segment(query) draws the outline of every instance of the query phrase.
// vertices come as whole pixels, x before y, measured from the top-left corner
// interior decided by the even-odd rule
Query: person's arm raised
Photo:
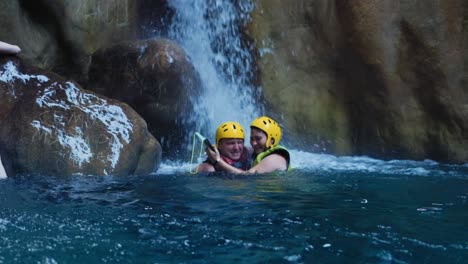
[[[206,163],[202,163],[197,166],[197,171],[196,171],[197,173],[208,172],[214,172],[216,171],[213,165]]]
[[[11,55],[12,54],[16,54],[20,52],[21,50],[17,45],[13,45],[5,42],[0,41],[0,54],[7,54]]]
[[[212,164],[216,167],[220,168],[225,171],[232,173],[239,174],[244,174],[248,172],[239,169],[232,166],[227,163],[222,159],[218,149],[214,146],[214,150],[210,148],[205,148],[208,157]]]
[[[8,178],[7,177],[7,175],[2,163],[1,159],[1,155],[0,157],[0,179]]]

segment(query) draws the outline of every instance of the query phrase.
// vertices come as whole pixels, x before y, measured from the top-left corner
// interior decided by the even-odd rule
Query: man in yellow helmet
[[[251,124],[251,135],[250,142],[254,151],[253,158],[254,158],[253,167],[246,171],[241,170],[232,166],[221,159],[220,152],[216,149],[213,151],[207,149],[207,153],[210,161],[217,164],[217,167],[232,173],[266,173],[276,171],[285,171],[290,169],[290,155],[287,149],[279,144],[282,134],[280,126],[272,119],[266,116],[262,116],[254,120]]]
[[[244,130],[240,124],[236,122],[225,122],[218,127],[216,131],[216,146],[219,151],[219,159],[229,165],[242,170],[246,170],[250,168],[251,163],[249,150],[244,145],[245,135]],[[217,166],[217,162],[212,162],[208,159],[198,166],[197,172],[209,172],[222,171],[225,170]]]

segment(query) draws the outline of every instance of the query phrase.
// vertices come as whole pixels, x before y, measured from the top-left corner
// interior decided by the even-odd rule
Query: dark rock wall
[[[45,69],[51,70],[85,85],[87,80],[87,68],[89,63],[90,55],[99,48],[123,40],[135,39],[137,35],[137,2],[125,0],[97,1],[91,0],[68,1],[38,0],[33,1],[23,0],[8,1],[2,0],[0,4],[0,40],[14,43],[23,48],[20,57],[27,62]]]

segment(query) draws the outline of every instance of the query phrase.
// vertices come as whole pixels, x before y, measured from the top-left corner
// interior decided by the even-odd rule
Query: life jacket
[[[280,145],[275,145],[277,146],[271,147],[255,156],[255,154],[253,154],[253,163],[252,167],[253,167],[260,163],[263,159],[272,154],[277,154],[285,158],[287,162],[287,169],[288,171],[292,169],[290,165],[290,156],[289,152],[285,147]]]
[[[251,158],[249,157],[249,153],[248,148],[244,147],[243,152],[239,160],[233,160],[221,155],[221,160],[222,158],[225,162],[234,167],[242,170],[246,170],[250,169],[251,165]],[[204,161],[204,163],[208,163],[211,164],[211,163],[208,159]],[[221,171],[223,170],[218,170],[215,165],[215,170],[217,171]]]

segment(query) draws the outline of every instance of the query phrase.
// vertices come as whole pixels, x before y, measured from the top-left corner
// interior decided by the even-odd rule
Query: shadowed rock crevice
[[[341,67],[337,67],[336,72],[338,79],[342,80],[340,93],[343,97],[339,98],[347,109],[346,112],[350,121],[350,139],[353,144],[353,152],[362,155],[366,153],[373,156],[384,157],[388,155],[389,148],[393,143],[397,142],[397,134],[394,128],[395,122],[388,115],[391,110],[391,105],[388,100],[388,93],[385,82],[379,68],[374,65],[365,64],[366,62],[352,50],[348,48],[344,48],[339,52],[341,59],[338,63]]]
[[[408,72],[402,72],[402,78],[412,78],[415,83],[413,90],[418,102],[425,113],[425,120],[427,135],[424,147],[427,154],[438,160],[448,161],[453,153],[451,153],[450,146],[458,141],[456,138],[463,138],[463,131],[467,131],[467,118],[462,116],[462,112],[456,109],[454,102],[459,102],[459,98],[455,98],[451,95],[446,76],[440,66],[440,58],[444,54],[439,54],[437,50],[426,45],[407,21],[402,21],[401,26],[404,45],[407,58],[413,60]]]
[[[360,12],[355,11],[351,3],[347,1],[337,1],[337,17],[342,29],[344,35],[341,49],[337,50],[338,58],[336,62],[336,78],[342,81],[338,87],[342,96],[337,100],[341,100],[346,108],[346,112],[350,121],[350,137],[353,147],[353,152],[360,155],[369,155],[377,157],[387,157],[396,154],[399,136],[395,127],[396,125],[393,116],[388,114],[393,112],[392,105],[389,99],[390,88],[383,72],[382,65],[374,63],[374,59],[371,54],[365,53],[365,47],[370,46],[371,48],[371,43],[363,43],[364,39],[362,25],[356,22]]]
[[[58,48],[54,50],[57,60],[53,64],[51,70],[59,74],[67,76],[81,83],[85,83],[85,64],[84,51],[79,45],[79,43],[74,43],[71,37],[66,30],[66,26],[70,24],[69,19],[66,15],[67,11],[62,1],[37,0],[33,1],[23,0],[18,0],[20,8],[32,23],[41,28],[50,35],[49,40],[56,43],[49,43],[52,45],[45,46],[46,49],[57,46]],[[37,54],[39,58],[46,59],[43,57],[47,52],[47,50],[42,50],[43,53]]]
[[[166,0],[139,0],[137,4],[138,6],[138,24],[141,26],[137,29],[140,31],[139,36],[143,39],[151,38],[157,36],[167,36],[168,31],[174,15],[174,11],[169,6]]]
[[[457,112],[452,109],[450,98],[443,98],[451,96],[447,93],[449,89],[446,77],[439,65],[441,54],[438,54],[437,50],[429,47],[422,42],[421,39],[406,21],[403,20],[401,24],[402,34],[407,47],[408,60],[410,58],[413,62],[411,70],[408,74],[413,73],[417,83],[413,89],[417,95],[416,97],[423,108],[434,121],[441,123],[451,130],[456,127],[463,128],[465,124]],[[458,101],[457,97],[452,99]]]

